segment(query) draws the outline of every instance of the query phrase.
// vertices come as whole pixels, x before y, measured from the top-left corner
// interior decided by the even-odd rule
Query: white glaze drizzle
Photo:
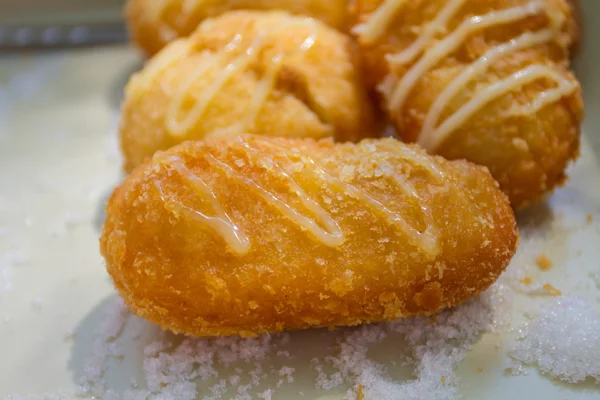
[[[310,166],[315,173],[315,175],[330,185],[338,188],[343,193],[358,200],[377,214],[383,215],[390,224],[398,228],[433,260],[440,250],[438,240],[437,230],[430,212],[417,192],[416,187],[403,176],[398,176],[397,171],[387,174],[406,195],[418,203],[423,215],[427,228],[422,232],[409,225],[405,219],[398,213],[391,210],[364,190],[352,184],[330,174],[317,164],[313,158],[298,152],[294,152],[306,166]],[[402,147],[401,158],[410,160],[433,174],[436,178],[445,179],[443,172],[424,156],[407,147]],[[256,137],[255,140],[282,150],[281,154],[289,154],[289,148],[266,137]],[[393,157],[398,154],[386,153]]]
[[[237,73],[245,69],[253,60],[257,52],[257,47],[263,40],[262,36],[257,36],[251,45],[231,62],[216,76],[212,82],[200,95],[195,101],[193,106],[181,121],[177,120],[177,115],[183,104],[190,87],[203,74],[212,67],[219,67],[226,55],[236,49],[243,37],[240,33],[234,37],[234,38],[225,48],[224,53],[219,53],[211,57],[199,65],[193,72],[189,74],[176,91],[169,105],[165,119],[167,128],[172,136],[179,137],[183,136],[203,115],[213,98],[224,85]]]
[[[432,150],[460,125],[446,123],[457,115],[469,109],[464,105],[439,128],[436,127],[443,112],[451,101],[474,77],[488,70],[491,65],[503,57],[511,53],[519,51],[526,48],[538,45],[551,41],[555,35],[554,31],[550,29],[546,29],[536,33],[525,33],[517,38],[498,46],[492,48],[472,64],[466,68],[456,77],[452,81],[442,92],[436,99],[428,111],[424,121],[422,131],[418,139],[418,144],[427,149]],[[455,118],[454,122],[461,120],[463,122],[472,116],[478,109],[471,108],[472,113],[466,113],[464,118]],[[487,98],[488,102],[494,98]],[[480,108],[484,106],[483,103]]]
[[[389,223],[397,227],[432,260],[440,252],[437,230],[430,212],[413,184],[404,177],[388,171],[386,177],[391,178],[404,193],[418,203],[423,213],[426,229],[422,232],[409,225],[400,214],[391,210],[364,190],[327,172],[310,157],[299,152],[291,152],[290,148],[264,137],[254,137],[256,141],[279,150],[283,157],[288,158],[292,155],[299,157],[305,167],[310,168],[316,177],[337,188],[343,193],[358,200],[374,212],[384,216]],[[345,242],[345,236],[338,223],[318,202],[309,196],[296,180],[275,161],[270,164],[270,170],[276,173],[287,182],[288,186],[312,216],[308,216],[298,209],[291,206],[251,178],[209,153],[204,153],[205,159],[210,165],[226,174],[228,179],[234,179],[248,187],[257,194],[266,202],[278,210],[286,217],[308,232],[327,247],[339,247]],[[210,187],[202,179],[187,168],[179,156],[171,156],[168,161],[172,168],[179,173],[198,195],[209,201],[216,216],[210,216],[184,205],[179,201],[166,197],[159,183],[156,183],[162,198],[169,208],[183,214],[194,220],[205,224],[222,236],[234,253],[241,255],[246,254],[250,249],[250,240],[231,219]],[[408,147],[401,147],[401,154],[387,153],[390,157],[399,156],[403,159],[407,159],[422,167],[438,179],[445,179],[443,172],[429,159]],[[257,165],[261,158],[260,152],[247,141],[240,137],[237,144],[242,147],[249,158]]]
[[[387,62],[398,64],[406,64],[412,62],[423,50],[427,44],[431,42],[438,33],[442,33],[446,31],[448,22],[451,20],[462,7],[466,0],[449,0],[445,7],[438,13],[433,21],[425,26],[417,39],[406,49],[397,53],[386,55]]]
[[[181,158],[177,156],[173,156],[169,158],[169,163],[173,169],[179,173],[187,184],[202,198],[208,200],[216,216],[210,216],[190,207],[186,206],[179,201],[166,197],[162,187],[157,180],[155,184],[159,190],[162,199],[169,208],[183,214],[192,219],[203,223],[223,237],[226,242],[234,253],[240,255],[246,254],[250,249],[250,239],[239,228],[232,220],[225,210],[210,186],[204,182],[201,178],[188,169]]]
[[[531,3],[526,6],[521,6],[499,11],[494,11],[482,16],[471,17],[462,22],[457,29],[440,41],[425,51],[421,58],[416,62],[400,80],[391,93],[389,97],[389,106],[391,110],[398,110],[402,108],[410,92],[414,87],[422,76],[445,57],[458,49],[471,34],[493,26],[510,23],[514,22],[539,13],[540,9],[539,3]]]
[[[534,101],[524,108],[516,109],[512,112],[527,114],[536,112],[544,106],[561,98],[576,88],[574,84],[567,80],[565,80],[552,68],[542,65],[532,65],[486,87],[480,91],[470,100],[461,106],[460,109],[453,114],[436,129],[436,142],[439,143],[449,135],[457,127],[461,125],[487,104],[497,98],[526,85],[540,79],[550,79],[560,84],[557,88],[543,92]],[[430,144],[429,148],[434,148]]]
[[[523,114],[521,115],[531,115],[536,113],[548,105],[556,102],[577,90],[578,86],[577,84],[566,79],[555,70],[545,66],[536,66],[540,68],[545,68],[545,71],[530,71],[533,77],[537,75],[539,79],[544,78],[549,78],[555,81],[558,85],[557,87],[540,92],[536,98],[533,101],[526,105],[514,107],[511,111],[513,115]]]
[[[370,15],[368,20],[364,23],[356,25],[352,30],[352,33],[359,35],[360,43],[368,44],[372,44],[381,36],[382,36],[394,17],[401,8],[409,0],[384,0],[384,2]]]
[[[464,20],[459,26],[443,39],[427,48],[434,40],[437,33],[446,31],[449,22],[465,4],[465,0],[449,0],[430,23],[423,28],[418,38],[407,48],[395,54],[390,54],[385,57],[391,66],[404,65],[417,60],[397,82],[391,74],[380,87],[388,99],[389,110],[397,112],[402,109],[408,96],[422,76],[444,58],[459,48],[471,34],[493,26],[512,23],[538,14],[543,11],[549,17],[551,26],[535,33],[527,32],[505,43],[495,46],[470,65],[445,88],[429,109],[424,121],[423,128],[418,138],[418,143],[429,151],[435,151],[439,144],[483,107],[500,96],[539,79],[545,79],[555,82],[557,87],[541,92],[530,105],[513,108],[514,113],[535,113],[545,106],[559,100],[577,90],[577,85],[552,69],[539,65],[535,68],[528,67],[483,89],[439,126],[436,127],[443,112],[449,104],[470,81],[480,74],[485,73],[494,62],[511,53],[560,39],[558,38],[566,17],[558,10],[543,2],[531,2],[525,5],[492,12]],[[379,25],[367,23],[360,30],[360,41],[370,43],[377,40],[383,35],[404,2],[403,0],[387,0],[372,15],[369,21],[378,21]],[[394,10],[394,13],[378,14],[381,9]]]
[[[311,198],[292,176],[289,175],[277,162],[273,162],[272,167],[275,172],[285,179],[290,188],[299,198],[303,206],[307,208],[316,218],[308,217],[304,215],[297,209],[289,205],[274,194],[250,178],[244,176],[227,164],[219,160],[212,155],[208,155],[210,162],[225,172],[227,172],[229,177],[233,177],[249,187],[269,204],[277,209],[285,216],[310,233],[322,243],[330,247],[336,247],[342,245],[345,239],[344,235],[338,224],[332,217],[318,202]],[[256,164],[260,161],[260,153],[246,141],[239,137],[239,143],[246,151],[249,157]]]
[[[136,101],[140,99],[162,72],[172,65],[186,56],[190,53],[192,47],[188,39],[178,39],[167,46],[151,59],[147,63],[143,71],[134,75],[130,83],[127,87],[127,96],[132,101]]]
[[[266,45],[265,32],[260,32],[253,41],[241,54],[230,60],[225,68],[215,77],[213,81],[200,95],[194,102],[193,106],[187,113],[182,121],[178,121],[178,115],[185,99],[195,81],[207,71],[212,68],[218,68],[224,63],[227,56],[239,47],[243,37],[240,33],[225,47],[225,51],[214,56],[200,65],[182,82],[169,105],[165,119],[167,128],[170,134],[175,137],[183,137],[200,120],[209,107],[215,96],[234,75],[247,69]],[[275,87],[277,77],[285,58],[301,53],[307,52],[316,42],[316,25],[313,19],[304,19],[303,24],[297,23],[291,25],[310,26],[311,32],[293,54],[285,54],[281,52],[274,56],[264,75],[258,84],[258,88],[253,92],[244,117],[230,126],[209,133],[213,136],[235,133],[242,133],[252,128],[258,115]],[[268,33],[274,34],[283,29],[290,29],[290,23]]]
[[[418,194],[414,185],[407,180],[405,176],[396,171],[392,171],[385,176],[390,177],[404,192],[414,199],[421,209],[422,214],[426,227],[425,231],[419,233],[419,237],[420,247],[428,254],[434,257],[439,253],[438,230],[435,224],[431,211],[422,197]],[[400,158],[410,161],[428,171],[431,175],[435,177],[438,183],[445,182],[446,178],[444,174],[431,159],[407,146],[402,146]],[[395,154],[387,152],[392,158]]]

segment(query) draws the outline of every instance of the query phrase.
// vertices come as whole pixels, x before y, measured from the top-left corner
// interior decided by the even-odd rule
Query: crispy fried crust
[[[296,17],[283,12],[260,12],[240,11],[227,13],[217,18],[206,20],[189,39],[181,39],[171,44],[160,53],[139,73],[134,76],[127,86],[120,129],[122,150],[125,156],[125,169],[129,171],[159,150],[163,150],[183,141],[217,135],[238,134],[244,131],[274,136],[323,138],[332,136],[340,140],[357,140],[366,136],[373,136],[376,130],[371,102],[361,81],[356,50],[350,38],[317,21]],[[203,111],[195,114],[203,100],[205,102]]]
[[[367,80],[373,85],[379,85],[385,107],[399,134],[405,141],[421,143],[430,152],[452,159],[465,159],[488,167],[516,208],[535,202],[565,180],[565,167],[577,156],[580,142],[580,126],[583,116],[583,103],[579,84],[569,69],[569,47],[578,40],[578,28],[567,0],[545,0],[536,2],[525,0],[468,0],[448,22],[445,33],[434,35],[434,39],[426,41],[421,52],[408,63],[389,63],[389,55],[397,54],[411,47],[426,31],[425,26],[440,14],[441,9],[452,2],[444,0],[420,0],[407,2],[395,13],[387,29],[374,41],[366,42],[359,28],[354,30],[364,55]],[[518,76],[525,71],[542,71],[539,78],[516,85],[511,90],[491,96],[465,120],[455,125],[454,129],[438,143],[428,146],[423,143],[427,117],[432,114],[433,105],[458,77],[490,53],[513,40],[526,43],[523,34],[540,35],[544,32],[553,32],[551,39],[536,43],[532,38],[530,45],[511,49],[482,70],[470,73],[471,77],[445,104],[434,131],[460,111],[470,101],[494,85]],[[430,67],[420,71],[404,102],[393,107],[393,93],[399,82],[407,82],[410,71],[443,39],[447,39],[472,16],[490,16],[493,11],[497,14],[520,7],[532,14],[518,12],[514,21],[495,23],[485,28],[476,28],[462,39],[457,39],[458,46]],[[382,4],[382,0],[357,0],[353,9],[359,24],[365,24]],[[570,88],[557,98],[541,96],[552,93],[559,85]],[[536,102],[544,105],[534,109]]]
[[[156,155],[153,160],[137,168],[112,195],[107,206],[107,217],[100,242],[102,252],[116,287],[133,312],[171,330],[200,336],[241,334],[250,336],[264,332],[359,324],[434,313],[464,301],[490,286],[507,266],[516,249],[518,237],[514,215],[507,199],[485,168],[463,161],[449,162],[392,139],[365,140],[358,144],[335,144],[331,141],[296,140],[245,135],[221,141],[187,142]]]
[[[174,39],[189,36],[203,20],[220,15],[230,10],[283,10],[297,15],[306,16],[318,19],[338,30],[346,31],[348,22],[348,13],[347,0],[200,0],[193,2],[187,1],[188,5],[184,6],[185,0],[129,0],[124,11],[133,42],[148,56],[155,54]]]

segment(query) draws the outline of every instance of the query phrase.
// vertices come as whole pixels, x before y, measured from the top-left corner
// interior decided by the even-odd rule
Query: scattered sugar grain
[[[267,389],[267,390],[263,392],[258,394],[257,397],[261,399],[267,400],[271,400],[274,393],[275,392],[271,389]]]
[[[288,359],[292,358],[291,357],[290,352],[286,350],[281,350],[276,352],[277,356],[280,357]]]
[[[388,399],[455,399],[459,397],[455,369],[466,356],[467,352],[483,332],[495,330],[505,316],[495,311],[504,302],[503,297],[504,289],[498,284],[496,288],[452,310],[438,314],[435,325],[431,323],[428,317],[411,318],[387,323],[362,326],[349,332],[338,342],[339,348],[338,355],[324,359],[338,371],[327,376],[321,364],[313,361],[313,366],[318,374],[315,387],[325,389],[339,386],[343,382],[350,383],[354,387],[347,392],[347,398],[357,398],[356,384],[362,385],[365,398]],[[396,381],[390,378],[386,366],[376,362],[368,357],[369,348],[392,335],[401,337],[404,345],[399,347],[410,352],[402,364],[413,367],[415,379],[407,381]],[[398,359],[402,359],[402,354],[398,354]]]
[[[542,373],[555,376],[562,380],[572,383],[580,382],[590,377],[600,382],[600,313],[581,297],[575,296],[556,298],[546,307],[542,311],[538,317],[525,324],[518,338],[518,342],[510,353],[511,358],[506,368],[516,373],[524,372],[523,365],[536,365]]]
[[[231,385],[236,386],[239,384],[241,379],[239,375],[234,375],[230,377],[229,376],[228,380]]]
[[[347,383],[351,388],[347,395],[354,400],[358,385],[363,388],[365,398],[389,399],[400,397],[410,399],[426,398],[453,399],[458,397],[457,378],[453,371],[482,332],[495,329],[503,322],[498,310],[502,304],[502,286],[497,284],[493,290],[437,317],[435,325],[426,317],[365,326],[349,330],[340,337],[332,356],[312,359],[310,364],[317,372],[316,387],[329,390]],[[157,399],[176,399],[180,400],[233,398],[240,400],[251,399],[250,390],[263,384],[270,374],[279,376],[278,387],[294,382],[295,369],[285,366],[266,372],[262,365],[272,357],[294,357],[280,347],[290,343],[290,334],[266,335],[251,339],[235,337],[215,338],[187,338],[175,345],[164,332],[154,341],[145,346],[143,366],[145,390],[129,389],[121,399],[128,400]],[[81,381],[81,393],[110,400],[113,395],[105,386],[104,376],[109,358],[120,358],[123,354],[120,335],[129,316],[122,301],[111,305],[94,343],[92,356],[86,363]],[[404,343],[403,348],[408,349],[408,356],[398,353],[397,364],[414,368],[415,380],[395,381],[389,377],[386,365],[377,363],[369,357],[369,349],[391,335],[399,335]],[[195,380],[206,381],[210,379],[217,382],[199,392]],[[275,388],[262,388],[263,399],[272,398]],[[222,378],[218,372],[224,368],[236,373]]]
[[[222,397],[227,391],[227,382],[223,379],[216,384],[209,388],[209,390],[212,394],[214,399],[218,399]]]
[[[285,377],[287,379],[287,383],[293,383],[294,381],[293,373],[295,372],[295,368],[284,366],[278,371],[278,375],[281,377]]]
[[[108,362],[111,357],[120,357],[124,354],[120,342],[116,340],[123,329],[129,314],[121,298],[115,298],[109,305],[99,330],[92,344],[92,355],[86,361],[82,374],[79,378],[79,393],[82,395],[93,396],[101,398],[107,397],[107,392],[106,385],[104,381],[104,374],[108,366]]]

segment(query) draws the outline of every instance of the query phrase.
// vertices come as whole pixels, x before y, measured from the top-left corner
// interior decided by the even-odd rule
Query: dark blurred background
[[[82,45],[126,41],[126,33],[122,20],[122,8],[125,0],[0,0],[0,50],[22,47],[44,47]]]

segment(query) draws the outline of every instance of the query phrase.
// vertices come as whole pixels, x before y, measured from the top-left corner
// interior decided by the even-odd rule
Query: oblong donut
[[[421,149],[391,139],[365,140],[357,144],[335,144],[329,140],[298,140],[245,135],[220,141],[187,142],[155,155],[154,159],[133,171],[107,202],[107,217],[100,242],[107,268],[119,292],[133,312],[175,332],[197,335],[253,335],[265,332],[357,324],[434,313],[472,297],[493,283],[513,256],[518,240],[515,218],[507,200],[484,167],[426,155]]]

